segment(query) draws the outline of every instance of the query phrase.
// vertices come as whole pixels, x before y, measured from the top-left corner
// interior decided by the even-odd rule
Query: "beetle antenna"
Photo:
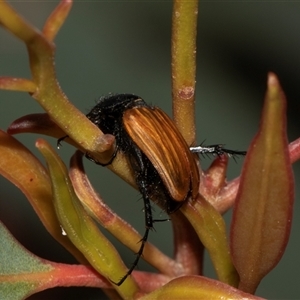
[[[204,155],[208,155],[213,154],[211,155],[216,155],[220,156],[225,154],[229,156],[227,157],[232,157],[234,158],[240,155],[242,156],[246,155],[247,152],[245,151],[240,151],[228,149],[224,148],[222,144],[215,144],[217,145],[202,146],[202,145],[194,147],[190,147],[190,151],[194,153],[198,153]]]

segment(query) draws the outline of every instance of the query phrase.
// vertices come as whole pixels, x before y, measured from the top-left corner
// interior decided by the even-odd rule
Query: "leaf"
[[[231,229],[231,248],[233,259],[241,280],[239,288],[247,292],[254,293],[262,278],[276,266],[283,254],[288,241],[291,225],[294,196],[294,185],[293,174],[289,154],[286,127],[286,101],[277,78],[271,72],[268,79],[268,88],[266,96],[259,130],[252,142],[245,160],[235,207],[233,213],[233,219]]]
[[[39,275],[35,277],[31,276],[30,279],[26,275],[38,274],[39,273],[49,272],[54,268],[49,264],[47,264],[43,261],[29,252],[18,243],[1,222],[0,223],[0,236],[1,240],[0,257],[0,299],[4,300],[9,299],[23,299],[34,292],[39,287],[40,283]]]
[[[133,227],[120,217],[113,211],[109,207],[100,196],[93,188],[85,172],[82,161],[82,152],[76,151],[71,160],[69,174],[73,186],[77,196],[78,197],[88,213],[100,224],[128,248],[137,253],[140,247],[139,241],[143,238]],[[174,277],[182,268],[181,264],[176,264],[173,259],[170,258],[149,242],[147,242],[143,251],[143,259],[156,268],[160,273]]]
[[[51,185],[47,171],[37,158],[23,145],[13,137],[1,130],[0,131],[0,152],[1,156],[0,165],[0,174],[6,178],[20,189],[25,195],[48,232],[72,254],[76,259],[82,263],[86,263],[86,260],[80,252],[74,246],[67,237],[62,235],[60,225],[57,218],[52,201],[52,194]]]
[[[109,280],[116,282],[126,274],[127,270],[117,251],[114,247],[98,228],[95,223],[85,210],[76,195],[71,182],[68,176],[68,172],[65,166],[57,154],[45,140],[39,139],[36,143],[37,149],[42,153],[46,160],[50,176],[52,182],[53,198],[56,213],[63,229],[66,234],[72,242],[83,254],[89,262],[98,272]],[[120,295],[126,299],[132,298],[138,288],[132,277],[128,277],[124,283],[120,286],[114,286]]]
[[[43,33],[46,38],[51,41],[53,41],[61,27],[65,21],[67,17],[72,6],[72,1],[62,0],[55,9],[49,17],[46,22],[44,26]]]
[[[23,91],[32,93],[35,92],[36,88],[37,88],[34,82],[31,80],[21,78],[9,77],[0,77],[0,89],[7,90],[19,91]]]
[[[58,287],[83,286],[102,288],[111,288],[111,284],[102,276],[97,273],[92,267],[81,265],[71,265],[51,262],[37,257],[22,246],[18,242],[10,233],[4,225],[0,221],[0,236],[1,240],[0,257],[0,300],[15,300],[24,299],[33,294],[49,288]]]
[[[256,300],[263,299],[243,292],[221,282],[204,277],[200,276],[184,276],[175,279],[171,281],[162,287],[147,295],[141,298],[141,300],[171,300],[175,299],[188,300],[202,300],[212,299],[217,300],[236,299],[244,299],[242,300],[251,299]]]
[[[224,220],[220,214],[215,208],[200,195],[195,201],[190,201],[182,206],[181,210],[191,224],[198,235],[201,241],[208,252],[212,261],[219,280],[236,287],[238,283],[238,275],[232,262],[226,235],[226,229]]]
[[[33,133],[42,134],[58,138],[65,136],[64,131],[57,126],[53,121],[48,114],[44,113],[40,113],[38,114],[30,114],[19,118],[9,125],[7,132],[12,135],[14,134],[27,133]]]
[[[93,154],[99,161],[108,162],[114,150],[112,143],[106,143],[107,141],[97,126],[88,120],[85,115],[78,110],[67,98],[61,89],[56,77],[55,66],[54,62],[55,46],[51,40],[58,32],[66,18],[71,5],[71,1],[65,1],[61,2],[45,24],[45,35],[36,28],[27,22],[5,1],[0,1],[0,24],[6,29],[24,42],[26,46],[30,60],[29,60],[32,78],[32,84],[30,80],[17,79],[20,81],[15,87],[20,90],[34,90],[31,96],[39,103],[50,116],[55,123],[88,152]],[[4,78],[3,86],[13,88],[12,77],[7,80]]]

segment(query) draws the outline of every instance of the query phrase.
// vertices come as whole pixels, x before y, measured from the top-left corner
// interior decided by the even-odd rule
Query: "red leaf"
[[[252,142],[245,161],[236,202],[234,209],[231,231],[231,247],[234,263],[238,271],[241,280],[239,288],[247,292],[254,293],[261,279],[276,266],[283,254],[289,238],[294,197],[294,185],[293,174],[289,155],[286,128],[286,101],[277,78],[274,74],[270,73],[268,80],[268,88],[265,100],[259,131]]]

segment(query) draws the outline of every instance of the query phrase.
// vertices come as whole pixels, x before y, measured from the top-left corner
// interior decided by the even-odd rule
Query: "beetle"
[[[169,214],[179,209],[188,198],[196,199],[200,182],[199,170],[193,153],[205,155],[211,154],[220,156],[224,154],[229,156],[246,155],[246,151],[237,151],[224,148],[221,144],[202,146],[189,147],[170,117],[158,107],[148,105],[142,98],[133,94],[111,94],[101,97],[99,101],[86,116],[92,122],[105,134],[115,135],[116,143],[115,151],[109,162],[105,164],[95,161],[87,152],[85,156],[90,160],[105,167],[111,163],[119,151],[123,152],[127,157],[130,167],[134,173],[136,184],[143,198],[145,219],[145,232],[141,240],[140,248],[132,265],[124,276],[117,282],[112,283],[120,286],[133,271],[142,255],[150,230],[153,229],[153,223],[159,220],[153,220],[150,200],[157,204]],[[69,136],[58,139],[57,146],[59,147],[61,141]]]
[[[150,231],[153,227],[152,210],[150,200],[157,204],[170,214],[179,209],[188,198],[194,199],[198,196],[199,180],[200,180],[198,167],[193,153],[221,155],[225,153],[230,156],[246,154],[245,152],[226,149],[221,145],[214,145],[206,147],[199,146],[190,148],[169,116],[157,107],[148,105],[141,97],[131,94],[112,94],[102,97],[87,115],[88,119],[96,125],[105,134],[114,135],[116,140],[116,150],[110,162],[112,162],[118,151],[122,151],[126,156],[130,166],[133,171],[137,186],[143,197],[145,218],[145,232],[141,240],[141,244],[135,260],[125,275],[115,284],[120,286],[133,271],[137,265],[142,253]],[[86,156],[93,161],[99,163],[87,155]]]

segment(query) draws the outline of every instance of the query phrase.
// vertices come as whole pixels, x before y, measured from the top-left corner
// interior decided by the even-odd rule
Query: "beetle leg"
[[[100,165],[104,167],[110,165],[113,161],[117,154],[118,150],[118,146],[116,146],[113,154],[110,160],[106,163],[105,164],[101,163],[93,158],[88,152],[85,153],[85,157],[92,162],[98,165]]]
[[[140,242],[141,243],[139,251],[136,253],[136,257],[132,265],[128,270],[126,274],[117,282],[112,282],[117,285],[120,286],[133,271],[137,265],[143,253],[144,248],[148,238],[149,232],[153,227],[152,207],[151,206],[149,194],[147,190],[147,184],[148,180],[147,175],[147,166],[142,153],[137,147],[134,152],[137,163],[139,168],[136,174],[136,182],[138,186],[140,192],[141,192],[144,204],[145,224],[145,232]]]
[[[61,142],[68,137],[70,136],[67,135],[65,136],[64,136],[58,139],[57,142],[57,149],[60,149],[61,145],[62,147]]]
[[[97,161],[93,158],[92,157],[89,153],[85,153],[85,157],[89,160],[96,164],[103,166],[106,166],[111,164],[116,156],[117,154],[118,148],[116,145],[115,150],[111,158],[107,163],[103,164]],[[61,145],[61,142],[65,139],[69,137],[67,134],[66,136],[62,137],[57,140],[57,149],[60,149]]]

